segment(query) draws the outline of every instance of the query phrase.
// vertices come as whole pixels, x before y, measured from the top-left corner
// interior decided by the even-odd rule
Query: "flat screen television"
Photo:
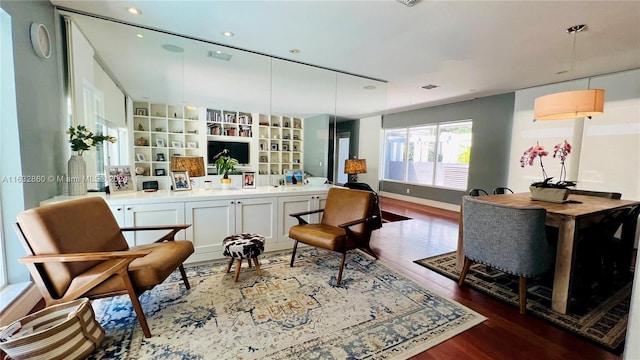
[[[224,149],[228,149],[230,157],[237,159],[240,165],[249,164],[250,158],[249,152],[250,144],[247,142],[231,142],[210,140],[208,141],[207,156],[208,164],[214,164],[214,157],[218,154]]]

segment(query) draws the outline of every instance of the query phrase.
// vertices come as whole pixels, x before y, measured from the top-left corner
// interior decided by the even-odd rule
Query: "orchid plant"
[[[565,188],[569,186],[575,186],[575,181],[566,181],[566,171],[565,162],[573,147],[565,139],[563,142],[555,145],[553,152],[553,158],[560,158],[561,165],[559,181],[555,183],[550,182],[553,177],[548,177],[541,158],[550,154],[538,143],[524,152],[520,159],[521,167],[529,166],[533,166],[537,157],[538,157],[544,180],[541,182],[536,182],[531,185],[537,187],[546,187]]]

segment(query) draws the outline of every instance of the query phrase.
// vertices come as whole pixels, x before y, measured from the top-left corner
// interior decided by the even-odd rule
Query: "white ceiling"
[[[362,108],[348,108],[352,101],[331,105],[345,108],[338,112],[345,116],[357,116],[372,112],[395,112],[513,91],[518,89],[636,68],[640,68],[640,1],[420,1],[410,8],[394,0],[369,1],[87,1],[51,0],[54,5],[188,37],[210,43],[174,38],[171,43],[184,48],[185,74],[174,63],[160,60],[169,56],[180,56],[150,45],[153,36],[147,30],[142,41],[129,37],[107,24],[96,28],[94,20],[83,20],[86,28],[79,22],[80,26],[129,95],[135,98],[146,96],[156,100],[152,92],[164,83],[185,84],[180,93],[182,99],[198,105],[199,97],[217,87],[210,76],[201,76],[216,60],[200,56],[192,58],[188,55],[192,50],[201,54],[221,44],[258,53],[387,81],[387,86],[378,86],[372,93],[352,98],[362,102],[372,101]],[[270,88],[268,70],[271,63],[261,57],[226,48],[234,57],[217,71],[246,60],[245,66],[258,70],[258,78],[234,78],[234,84],[245,82],[241,87],[226,92],[230,98],[241,96],[255,98],[240,89],[256,88],[262,90]],[[300,88],[284,79],[295,77],[294,65],[282,65],[281,94],[313,91],[308,86]],[[302,114],[317,112],[309,109],[326,99],[315,98],[312,102],[295,102],[299,108],[285,110]],[[572,52],[574,36],[566,34],[565,29],[576,24],[588,24],[588,29],[575,36],[575,58]],[[278,111],[277,99],[258,98],[257,102],[271,104],[273,113]],[[142,11],[142,16],[131,15],[125,9],[133,5]],[[439,85],[436,89],[423,91],[420,87],[429,84]],[[367,81],[359,79],[355,87],[360,91]],[[321,92],[330,85],[314,81]],[[236,35],[230,39],[221,34],[230,30]],[[281,103],[291,103],[291,98],[281,95]],[[298,54],[289,53],[294,48],[301,50]],[[147,73],[146,81],[138,77]],[[325,71],[316,69],[317,75]]]

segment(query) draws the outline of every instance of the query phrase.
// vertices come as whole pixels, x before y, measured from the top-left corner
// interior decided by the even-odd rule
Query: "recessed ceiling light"
[[[366,85],[368,86],[364,86],[363,89],[368,90],[375,90],[376,88],[376,86],[370,85]]]
[[[300,50],[298,49],[293,48],[295,49],[290,49],[289,52],[293,54],[297,54],[300,53]]]
[[[231,59],[232,55],[221,52],[223,51],[218,50],[216,51],[208,51],[207,55],[208,57],[226,61],[228,61]]]
[[[422,89],[429,90],[439,87],[437,85],[429,84],[428,85],[422,86],[421,87]]]
[[[139,38],[143,38],[143,36],[144,35],[140,34],[135,35]]]
[[[169,44],[165,44],[161,46],[164,49],[170,52],[179,53],[183,53],[184,51],[184,49],[178,46]]]
[[[232,32],[228,31],[224,31],[223,33],[222,31],[222,35],[224,35],[226,37],[233,37],[236,35]]]
[[[137,15],[141,15],[142,13],[142,11],[134,7],[128,7],[127,10],[130,14]]]

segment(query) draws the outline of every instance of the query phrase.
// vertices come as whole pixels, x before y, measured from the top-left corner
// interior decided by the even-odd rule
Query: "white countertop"
[[[93,196],[103,197],[110,205],[120,205],[134,203],[140,204],[147,203],[161,203],[181,201],[187,202],[193,201],[220,200],[240,198],[251,198],[275,196],[288,196],[323,193],[329,190],[334,185],[321,185],[317,186],[307,185],[301,186],[261,186],[254,189],[250,189],[234,188],[226,190],[216,189],[209,190],[201,189],[196,189],[184,191],[177,191],[161,190],[154,192],[135,191],[113,194],[108,194],[95,192],[91,192],[86,195],[76,196],[61,195],[42,201],[39,205],[45,205]]]

